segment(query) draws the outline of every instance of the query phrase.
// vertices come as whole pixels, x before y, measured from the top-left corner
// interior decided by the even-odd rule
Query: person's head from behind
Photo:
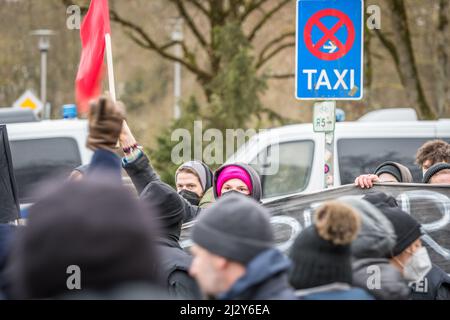
[[[177,170],[175,175],[176,191],[194,205],[198,205],[200,199],[204,194],[212,185],[212,172],[208,166],[203,163],[195,160],[191,161],[182,164]]]
[[[253,168],[244,164],[232,164],[223,166],[216,171],[214,175],[214,192],[216,199],[227,193],[232,192],[240,193],[247,196],[250,196],[259,202],[261,198],[261,184],[259,176]]]
[[[390,182],[413,183],[413,178],[411,173],[408,168],[398,163],[390,161],[386,161],[378,166],[375,171],[374,174],[378,176],[380,182]]]
[[[351,252],[351,243],[356,238],[360,228],[360,217],[358,212],[348,205],[337,201],[330,201],[322,205],[315,213],[314,220],[314,224],[301,231],[299,235],[296,239],[291,249],[290,256],[294,265],[290,273],[290,283],[296,289],[306,289],[325,285],[333,283],[352,283]]]
[[[432,184],[445,184],[450,185],[450,164],[448,163],[436,163],[428,169],[423,178],[423,183]]]
[[[82,294],[84,290],[98,292],[106,292],[125,285],[134,284],[159,285],[158,267],[155,262],[158,258],[154,242],[155,229],[154,222],[129,192],[121,186],[115,186],[108,182],[96,182],[83,180],[75,183],[71,182],[50,192],[29,209],[29,219],[26,226],[21,232],[14,246],[10,262],[13,287],[12,292],[14,298],[25,299],[35,299],[59,297],[76,293]],[[81,287],[81,290],[69,290],[68,284],[70,275],[73,275],[72,285]]]
[[[416,163],[422,170],[423,174],[432,166],[437,163],[441,162],[450,163],[450,145],[446,142],[442,140],[433,140],[427,142],[418,149],[416,156]]]
[[[203,292],[207,295],[216,297],[228,291],[238,279],[246,273],[246,267],[252,260],[265,251],[273,248],[273,233],[268,212],[258,203],[252,199],[238,194],[233,194],[220,199],[210,207],[206,211],[199,219],[193,228],[192,237],[194,244],[191,248],[193,260],[189,273],[196,279]]]

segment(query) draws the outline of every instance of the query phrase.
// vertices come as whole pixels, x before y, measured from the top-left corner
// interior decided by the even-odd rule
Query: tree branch
[[[204,14],[205,16],[209,17],[210,15],[210,13],[205,6],[203,6],[199,0],[186,0],[187,2],[191,4]]]
[[[193,33],[201,45],[206,49],[208,49],[208,44],[204,37],[201,33],[191,17],[187,11],[186,8],[183,3],[182,0],[168,0],[173,3],[175,4],[181,16],[183,17],[187,24],[189,28]]]
[[[131,32],[127,32],[127,36],[128,34],[132,40],[142,47],[152,50],[156,52],[161,56],[172,61],[181,63],[185,67],[196,75],[201,78],[209,78],[211,77],[208,73],[201,69],[196,65],[195,61],[191,62],[191,63],[185,60],[167,52],[166,50],[174,44],[169,45],[170,43],[162,46],[157,44],[142,28],[133,23],[129,21],[124,19],[118,15],[116,11],[110,9],[110,14],[111,18],[114,22],[118,23],[129,30],[134,32],[139,35],[140,39],[135,35]],[[183,51],[188,49],[183,45]]]
[[[291,43],[286,43],[281,45],[275,49],[270,53],[266,56],[259,59],[255,66],[255,67],[257,70],[259,69],[266,63],[275,56],[284,50],[288,48],[295,47],[295,42],[289,42]]]
[[[268,79],[281,80],[282,80],[290,78],[294,78],[295,76],[295,74],[293,73],[286,73],[284,74],[269,74],[264,76]]]
[[[279,37],[275,38],[266,44],[261,51],[259,55],[259,61],[262,60],[268,50],[275,45],[287,38],[291,37],[291,36],[295,37],[295,32],[293,31],[292,31],[281,34]]]
[[[240,20],[241,22],[245,21],[248,16],[252,14],[255,10],[259,9],[264,3],[268,1],[269,0],[253,0],[249,2],[249,3],[246,7],[246,9],[242,15],[241,14]]]
[[[271,17],[283,8],[283,7],[292,2],[291,0],[282,0],[284,1],[280,1],[277,5],[267,12],[251,31],[248,37],[249,42],[252,42],[257,33],[267,22]]]

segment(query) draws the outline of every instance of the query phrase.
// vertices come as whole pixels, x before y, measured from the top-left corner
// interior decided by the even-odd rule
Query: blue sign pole
[[[336,100],[359,100],[363,98],[363,60],[364,0],[297,0],[296,37],[296,98],[303,100],[329,100],[325,102],[330,108],[332,116],[335,118]],[[324,157],[324,188],[334,187],[334,124],[331,131],[324,131],[325,144]],[[316,104],[314,108],[321,108],[323,104]]]

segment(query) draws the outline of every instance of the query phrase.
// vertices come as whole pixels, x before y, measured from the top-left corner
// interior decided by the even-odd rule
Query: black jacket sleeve
[[[123,166],[133,183],[139,194],[143,192],[147,185],[154,182],[163,183],[158,175],[154,170],[147,156],[142,152],[140,156],[132,162],[127,163],[123,162]],[[186,200],[180,196],[183,201],[184,211],[183,223],[190,222],[200,214],[201,210],[199,207],[192,205]],[[175,194],[176,192],[174,189],[173,191]]]
[[[147,156],[142,152],[138,158],[132,162],[126,162],[128,163],[123,162],[123,167],[131,179],[139,194],[143,193],[142,192],[149,183],[156,181],[160,181],[159,177],[156,173],[151,165],[149,160]]]

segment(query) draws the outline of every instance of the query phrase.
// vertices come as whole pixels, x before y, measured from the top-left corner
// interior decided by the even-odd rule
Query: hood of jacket
[[[245,292],[251,288],[278,276],[284,274],[286,275],[291,265],[290,260],[277,249],[270,249],[263,252],[252,260],[247,266],[246,273],[234,283],[230,290],[217,297],[221,300],[232,300],[244,295]],[[293,291],[292,289],[292,298],[294,298]],[[287,285],[287,275],[285,278]]]
[[[261,180],[259,175],[256,170],[249,165],[244,163],[234,163],[230,164],[226,164],[222,166],[214,172],[213,182],[213,186],[214,198],[217,199],[219,198],[216,188],[218,178],[223,169],[230,166],[236,166],[241,168],[245,170],[249,175],[251,179],[252,187],[252,192],[250,196],[257,201],[260,202],[262,197],[262,193]]]
[[[409,298],[411,292],[406,281],[404,279],[402,275],[395,267],[391,265],[388,259],[373,259],[370,258],[366,259],[355,260],[352,265],[353,271],[353,285],[366,290],[378,300],[404,300]],[[369,284],[373,284],[373,288],[369,288]],[[379,282],[377,282],[377,277],[379,274]]]
[[[369,202],[354,196],[346,196],[339,199],[350,205],[360,213],[361,221],[361,228],[356,239],[352,243],[352,256],[357,259],[368,258],[385,258],[389,257],[396,243],[396,236],[394,228],[392,224],[384,215],[381,211]]]

